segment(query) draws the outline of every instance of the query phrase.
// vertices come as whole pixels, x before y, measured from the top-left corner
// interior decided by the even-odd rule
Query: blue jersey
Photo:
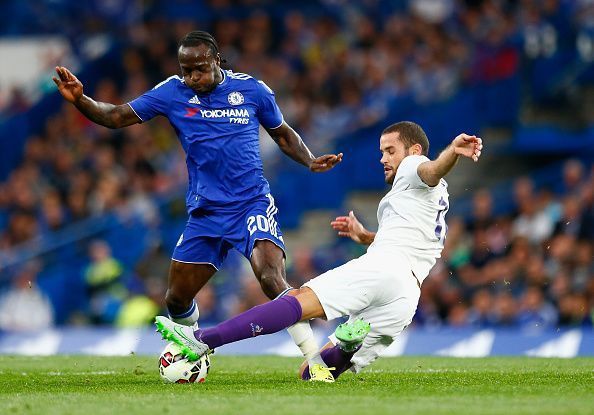
[[[128,104],[143,123],[158,115],[166,116],[177,134],[186,155],[189,183],[186,199],[188,212],[203,207],[219,207],[253,199],[270,193],[269,184],[264,177],[259,145],[259,124],[266,128],[278,128],[283,122],[283,116],[275,101],[274,94],[263,82],[245,74],[222,71],[223,79],[211,93],[204,95],[197,94],[184,83],[183,79],[177,76],[170,77]]]

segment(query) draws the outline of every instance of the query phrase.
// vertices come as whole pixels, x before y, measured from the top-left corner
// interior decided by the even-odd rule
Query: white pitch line
[[[75,375],[79,376],[90,375],[113,375],[117,373],[114,371],[94,371],[92,372],[50,372],[46,373],[46,375],[53,376],[66,376]]]
[[[81,376],[88,375],[95,376],[110,375],[114,375],[117,373],[114,371],[102,371],[80,372],[57,372],[48,372],[47,373],[41,372],[20,372],[20,375],[24,376],[33,375],[38,375],[43,374],[41,375],[56,376],[68,376],[72,375]],[[8,374],[12,374],[12,372],[0,371],[0,375]]]

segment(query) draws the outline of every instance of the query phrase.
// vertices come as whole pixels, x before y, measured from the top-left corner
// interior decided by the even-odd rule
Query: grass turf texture
[[[505,358],[466,359],[426,357],[408,357],[380,359],[367,371],[357,376],[347,372],[334,384],[312,384],[299,381],[295,373],[300,359],[276,357],[230,357],[213,355],[211,372],[205,384],[175,385],[162,383],[157,371],[157,357],[92,357],[74,356],[30,357],[0,356],[0,414],[176,414],[281,414],[436,414],[594,414],[594,358],[561,359]]]

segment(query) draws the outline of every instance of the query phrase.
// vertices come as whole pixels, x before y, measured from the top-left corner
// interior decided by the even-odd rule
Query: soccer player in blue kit
[[[179,42],[178,57],[182,76],[171,76],[131,102],[121,105],[97,102],[83,94],[83,84],[65,67],[56,67],[57,77],[53,78],[62,96],[93,122],[109,128],[119,128],[147,121],[158,115],[166,116],[173,127],[186,154],[189,182],[186,198],[189,220],[173,252],[169,275],[166,302],[170,316],[177,324],[192,325],[198,321],[199,313],[194,297],[220,267],[230,249],[235,248],[248,258],[264,293],[271,299],[281,296],[291,289],[286,281],[284,243],[276,217],[277,210],[263,171],[259,150],[259,124],[263,126],[285,154],[314,172],[325,172],[341,161],[343,154],[314,157],[297,133],[286,123],[269,87],[248,75],[221,69],[221,59],[215,39],[208,32],[192,31]],[[315,360],[318,348],[308,322],[300,322],[288,330],[306,358]]]

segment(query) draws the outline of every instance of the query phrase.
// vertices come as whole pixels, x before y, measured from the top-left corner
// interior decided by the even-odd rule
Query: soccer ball
[[[162,352],[159,359],[159,372],[161,377],[168,383],[200,383],[204,382],[208,374],[210,366],[210,361],[208,355],[206,354],[196,361],[191,362],[182,355],[181,348],[176,344],[170,341]]]

